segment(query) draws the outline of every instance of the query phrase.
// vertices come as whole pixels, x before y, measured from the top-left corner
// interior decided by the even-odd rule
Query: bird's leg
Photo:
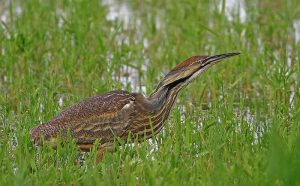
[[[96,156],[96,163],[97,165],[101,162],[103,158],[105,153],[107,152],[111,152],[114,151],[114,148],[111,143],[110,145],[105,144],[103,145],[98,147],[97,153]]]
[[[103,157],[105,152],[105,148],[100,146],[97,150],[96,157],[96,164],[99,164]],[[81,151],[90,152],[92,151],[93,144],[80,144],[79,147]]]
[[[96,158],[96,164],[98,165],[101,161],[102,160],[104,155],[106,151],[106,149],[104,148],[99,147],[97,151]]]
[[[112,151],[113,148],[110,146],[102,146],[100,145],[97,150],[96,155],[96,164],[99,164],[103,158],[103,157],[105,153],[105,152],[110,151]],[[80,150],[86,152],[91,152],[93,147],[93,144],[81,144],[79,145],[78,145]]]

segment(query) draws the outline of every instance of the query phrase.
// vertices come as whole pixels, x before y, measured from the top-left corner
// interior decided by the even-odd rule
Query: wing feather
[[[55,118],[48,123],[51,125],[55,125],[60,126],[57,128],[66,129],[71,129],[73,136],[79,144],[89,143],[93,143],[96,139],[100,139],[102,144],[107,141],[113,139],[114,135],[118,135],[119,132],[129,124],[130,115],[134,110],[134,105],[135,97],[131,94],[125,91],[113,91],[98,96],[89,98],[82,101],[66,109],[62,112]]]

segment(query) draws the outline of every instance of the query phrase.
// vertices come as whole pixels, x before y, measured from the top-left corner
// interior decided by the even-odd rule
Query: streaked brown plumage
[[[42,145],[42,138],[46,141],[50,141],[59,135],[66,136],[68,130],[72,136],[76,141],[80,149],[84,151],[89,151],[98,138],[101,144],[98,151],[100,157],[105,150],[110,148],[116,138],[127,140],[129,133],[132,139],[144,140],[152,137],[158,133],[163,127],[178,94],[180,90],[188,84],[194,79],[211,66],[225,58],[237,55],[240,53],[228,53],[224,54],[211,56],[195,56],[188,59],[179,64],[166,75],[158,85],[153,93],[148,98],[139,93],[131,93],[121,90],[113,91],[94,97],[88,98],[66,109],[53,119],[47,123],[39,125],[31,130],[31,138],[36,145]]]

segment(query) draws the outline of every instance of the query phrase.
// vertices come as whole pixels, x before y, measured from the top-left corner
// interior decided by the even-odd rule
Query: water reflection
[[[127,30],[129,26],[129,22],[131,17],[131,12],[130,12],[127,4],[121,1],[117,2],[114,0],[103,0],[102,3],[105,6],[107,6],[109,11],[108,12],[106,16],[106,19],[109,21],[119,21],[123,22],[125,30],[126,28]]]
[[[233,21],[238,14],[240,22],[244,23],[246,20],[246,14],[244,2],[240,0],[226,0],[225,3],[225,13],[227,17],[230,21]],[[221,11],[223,7],[221,2],[219,5],[219,10]]]
[[[295,33],[295,41],[298,42],[299,42],[300,38],[300,19],[296,19],[298,20],[293,21],[293,26],[295,31],[294,35]]]

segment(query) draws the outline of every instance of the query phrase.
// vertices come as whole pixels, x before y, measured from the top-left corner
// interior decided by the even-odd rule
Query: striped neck
[[[183,87],[181,84],[177,84],[175,85],[166,86],[158,87],[156,88],[155,92],[154,92],[149,96],[148,100],[149,100],[151,105],[152,105],[153,110],[158,111],[158,112],[163,110],[165,109],[169,110],[168,112],[168,114],[173,105],[179,92]]]

